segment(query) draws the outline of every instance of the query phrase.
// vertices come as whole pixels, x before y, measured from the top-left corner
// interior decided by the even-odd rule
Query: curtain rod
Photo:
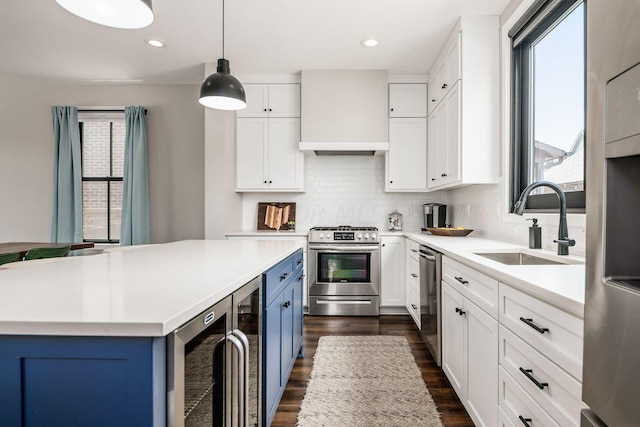
[[[126,107],[115,106],[113,107],[77,107],[77,111],[80,112],[124,112],[125,108]],[[145,115],[146,115],[148,111],[145,107],[144,113],[145,111]]]

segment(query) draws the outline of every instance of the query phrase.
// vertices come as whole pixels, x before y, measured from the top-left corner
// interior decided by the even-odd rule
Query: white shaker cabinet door
[[[300,119],[296,118],[270,118],[269,123],[268,165],[269,189],[302,189],[303,169],[303,154],[299,151],[298,147],[300,139]]]
[[[387,190],[427,191],[427,118],[390,118],[389,123],[389,151],[387,155]]]
[[[464,315],[460,315],[460,310],[464,310],[464,297],[444,281],[442,287],[442,368],[447,376],[458,396],[462,401],[466,401],[466,370],[465,359],[466,351],[465,347],[466,335],[466,328]]]
[[[268,188],[267,168],[266,159],[266,149],[269,132],[268,125],[268,119],[262,118],[237,118],[237,124],[236,147],[236,190],[264,189]]]

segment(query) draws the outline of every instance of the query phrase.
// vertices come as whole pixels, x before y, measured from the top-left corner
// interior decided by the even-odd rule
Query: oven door
[[[310,286],[309,291],[309,296],[379,296],[380,257],[379,252],[379,245],[318,245],[310,244],[309,249],[310,260],[309,265]]]

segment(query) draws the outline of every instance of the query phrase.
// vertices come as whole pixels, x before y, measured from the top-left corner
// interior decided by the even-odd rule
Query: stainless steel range
[[[336,227],[315,227],[310,230],[309,237],[309,315],[357,315],[379,316],[380,269],[380,246],[378,229],[374,227],[361,227],[340,226]]]

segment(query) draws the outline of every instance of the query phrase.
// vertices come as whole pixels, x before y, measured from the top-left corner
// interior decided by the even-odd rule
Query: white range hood
[[[302,70],[301,75],[301,141],[298,149],[306,154],[315,155],[384,155],[388,150],[388,79],[386,70]]]

